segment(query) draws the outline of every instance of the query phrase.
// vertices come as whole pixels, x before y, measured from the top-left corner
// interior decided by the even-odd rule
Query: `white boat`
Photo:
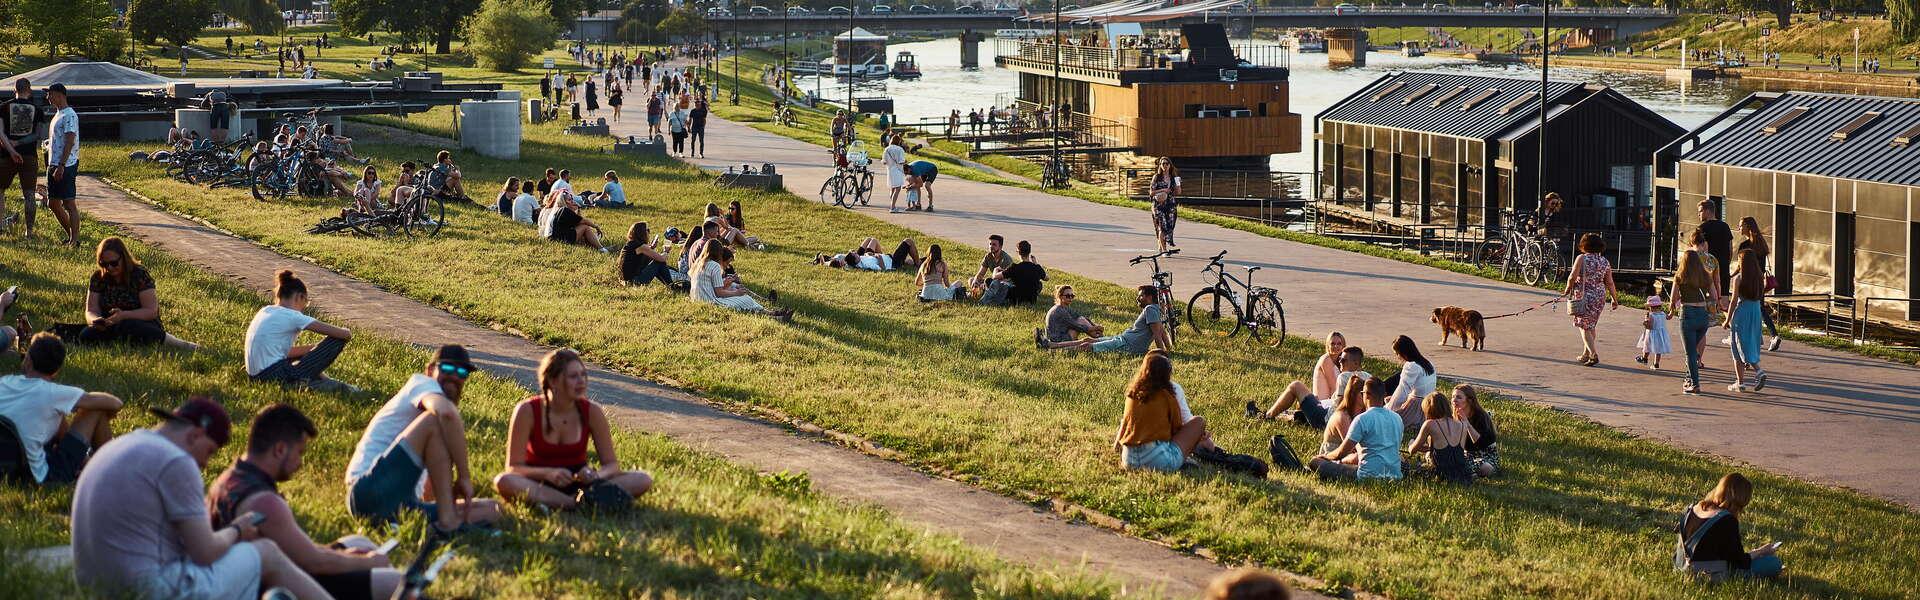
[[[1314,36],[1308,36],[1304,37],[1292,35],[1283,35],[1278,38],[1282,45],[1289,47],[1296,53],[1325,53],[1327,49],[1325,38]]]
[[[1045,37],[1052,35],[1049,30],[1035,29],[1021,29],[1009,28],[1007,29],[999,29],[994,32],[995,38],[1008,39],[1033,39]]]

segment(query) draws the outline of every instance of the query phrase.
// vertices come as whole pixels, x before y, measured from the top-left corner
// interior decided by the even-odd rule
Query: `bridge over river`
[[[1264,7],[1218,11],[1160,22],[1164,27],[1205,20],[1228,22],[1230,31],[1247,32],[1255,28],[1279,28],[1296,27],[1357,29],[1389,27],[1538,27],[1541,19],[1540,8],[1433,7]],[[817,12],[805,14],[747,13],[707,16],[715,34],[725,36],[734,32],[754,34],[845,31],[851,24],[877,32],[904,31],[991,30],[1007,28],[1040,28],[1048,25],[1016,14],[996,13],[930,13],[852,14],[841,12]],[[1623,38],[1671,23],[1680,13],[1658,8],[1555,8],[1553,26],[1604,31]]]

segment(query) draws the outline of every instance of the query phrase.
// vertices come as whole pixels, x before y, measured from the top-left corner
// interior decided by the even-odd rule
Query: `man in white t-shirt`
[[[535,225],[540,208],[540,200],[531,193],[522,191],[514,200],[511,210],[512,219],[516,222],[527,225]]]
[[[145,597],[237,600],[258,598],[262,587],[282,587],[299,598],[328,598],[324,589],[292,563],[272,540],[259,539],[258,526],[265,521],[257,512],[239,516],[231,527],[213,530],[206,504],[201,470],[230,437],[232,427],[225,409],[210,399],[194,398],[172,412],[149,409],[165,420],[159,426],[126,434],[101,447],[76,484],[73,496],[71,534],[74,578],[83,587],[100,596],[140,595]]]
[[[33,337],[21,362],[21,374],[0,377],[0,417],[11,423],[16,430],[26,462],[23,480],[42,485],[70,483],[77,479],[92,449],[105,445],[112,437],[111,421],[122,407],[122,401],[111,395],[52,382],[64,363],[66,349],[60,339],[44,332]]]
[[[55,83],[47,89],[46,97],[55,114],[50,125],[48,161],[47,204],[66,232],[66,243],[75,247],[80,246],[78,232],[80,217],[75,204],[76,189],[75,184],[80,156],[77,113],[68,105],[67,90],[63,84]]]
[[[396,521],[404,510],[414,510],[435,521],[431,524],[442,532],[454,532],[467,525],[488,525],[502,517],[499,505],[491,499],[475,499],[463,422],[457,406],[466,381],[475,369],[464,347],[449,344],[438,349],[423,373],[416,373],[376,414],[356,445],[346,473],[348,511],[355,516],[378,522]],[[428,502],[417,493],[423,478],[434,502]]]
[[[567,196],[573,196],[577,195],[574,191],[570,181],[571,175],[570,169],[563,169],[558,173],[558,178],[552,185],[552,190],[565,190]]]

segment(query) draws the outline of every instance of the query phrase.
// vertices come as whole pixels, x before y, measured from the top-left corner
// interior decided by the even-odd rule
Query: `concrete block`
[[[409,71],[404,73],[402,77],[411,78],[419,78],[429,80],[431,86],[437,87],[443,83],[443,73],[432,71]]]
[[[527,109],[526,117],[528,122],[534,124],[544,123],[548,120],[545,112],[549,103],[543,99],[531,99],[526,101]]]
[[[165,140],[172,124],[164,121],[127,121],[120,124],[120,141],[144,141]]]
[[[195,84],[190,82],[170,82],[166,87],[169,97],[178,99],[183,98],[193,98],[199,95]]]
[[[667,157],[667,144],[663,141],[654,139],[650,140],[615,143],[614,150],[616,154],[626,154],[640,156],[648,156]]]
[[[567,128],[566,132],[570,134],[579,135],[606,136],[611,136],[610,127],[603,124],[576,124]]]
[[[761,190],[768,191],[783,189],[783,180],[780,174],[751,174],[733,173],[719,175],[716,180],[722,185],[729,187]]]
[[[179,128],[184,133],[190,131],[198,131],[203,138],[210,138],[211,132],[211,113],[208,109],[192,108],[186,109],[176,109],[174,122],[171,126]],[[126,138],[126,129],[123,125],[122,138]],[[161,136],[163,140],[166,132],[163,128]]]
[[[520,156],[522,126],[519,113],[520,107],[518,102],[501,100],[483,101],[468,100],[461,103],[458,108],[460,116],[460,139],[462,147],[470,149],[489,157],[507,160],[517,160]]]

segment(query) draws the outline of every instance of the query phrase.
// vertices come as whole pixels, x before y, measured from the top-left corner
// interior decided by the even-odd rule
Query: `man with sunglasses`
[[[346,473],[349,513],[376,522],[394,522],[405,509],[417,510],[431,519],[436,530],[446,535],[471,525],[489,525],[502,517],[498,503],[492,500],[476,499],[468,459],[467,442],[458,406],[465,382],[475,370],[467,351],[459,345],[440,346],[423,373],[417,373],[378,411],[356,446]],[[434,502],[428,503],[417,493],[423,478]]]

